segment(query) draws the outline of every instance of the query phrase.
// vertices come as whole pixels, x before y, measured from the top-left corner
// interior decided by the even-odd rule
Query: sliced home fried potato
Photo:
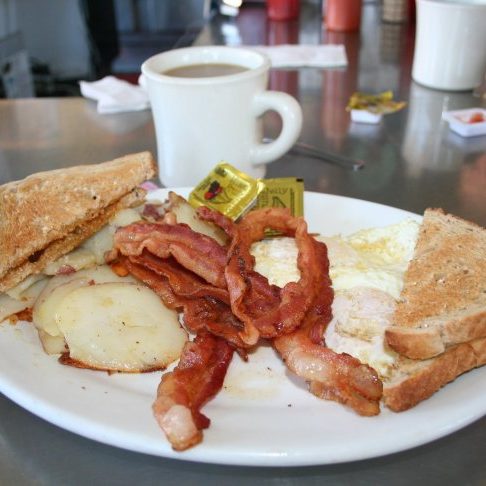
[[[38,329],[38,334],[43,348],[46,353],[51,355],[56,354],[61,354],[67,351],[67,346],[65,341],[64,336],[60,335],[56,336],[52,336],[41,329]]]
[[[33,321],[38,330],[42,330],[51,336],[60,336],[61,334],[55,320],[58,305],[67,294],[76,288],[89,285],[110,282],[136,282],[132,276],[120,277],[113,272],[108,265],[101,265],[67,275],[58,275],[53,277],[45,287],[35,302],[33,309]]]
[[[187,335],[180,325],[177,313],[165,307],[157,295],[141,284],[123,283],[106,283],[76,288],[67,294],[57,306],[55,317],[56,322],[68,345],[70,358],[90,368],[135,372],[164,368],[179,357],[183,346],[187,339]]]
[[[35,279],[31,280],[32,284],[19,293],[16,293],[16,299],[6,294],[0,294],[0,322],[1,322],[8,317],[18,313],[33,306],[37,298],[41,293],[48,282],[47,278],[40,277],[40,279]]]
[[[140,220],[141,216],[137,210],[133,208],[127,208],[117,212],[110,220],[109,225],[116,228],[126,226],[130,224]]]
[[[82,248],[93,253],[97,264],[101,265],[101,264],[105,263],[104,254],[113,248],[113,235],[118,227],[125,226],[141,219],[140,214],[135,209],[127,208],[116,213],[106,226],[97,232],[83,243]]]
[[[29,288],[33,286],[36,282],[45,278],[42,274],[34,274],[29,276],[17,285],[10,289],[4,292],[12,298],[17,300],[21,300],[21,296],[23,292],[24,292]]]
[[[169,196],[169,203],[168,210],[175,214],[177,222],[186,224],[191,227],[191,229],[195,231],[211,237],[217,241],[220,245],[225,245],[228,239],[224,231],[213,223],[204,221],[199,218],[194,208],[182,197],[170,191]]]
[[[0,322],[4,321],[8,317],[19,312],[28,308],[28,304],[24,302],[15,299],[6,294],[0,294]]]
[[[76,271],[92,266],[96,264],[96,258],[93,252],[85,248],[79,247],[47,265],[43,271],[47,275],[55,275],[64,267],[70,267]]]
[[[104,256],[105,252],[111,250],[113,243],[113,237],[115,229],[109,225],[106,225],[83,243],[82,248],[91,252],[94,256],[96,264],[101,264],[105,262]]]
[[[48,284],[35,303],[33,310],[33,321],[37,329],[52,336],[60,336],[61,334],[55,319],[56,311],[59,304],[65,296],[73,290],[79,287],[88,285],[89,280],[86,278],[60,278],[52,285],[52,281]]]
[[[50,278],[43,278],[38,280],[20,294],[19,299],[22,302],[26,304],[26,308],[32,307],[48,283]]]

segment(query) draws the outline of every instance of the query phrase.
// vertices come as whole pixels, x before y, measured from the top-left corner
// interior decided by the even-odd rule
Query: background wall
[[[30,57],[48,65],[55,76],[61,78],[74,78],[87,76],[90,72],[90,55],[87,34],[78,0],[0,0],[11,13],[11,21],[14,25],[8,26],[21,32],[24,44]]]

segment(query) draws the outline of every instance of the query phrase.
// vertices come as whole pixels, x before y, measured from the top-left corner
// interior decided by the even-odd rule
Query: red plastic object
[[[300,0],[267,0],[267,15],[270,20],[277,20],[281,21],[288,20],[293,20],[298,18],[300,10]]]
[[[327,29],[334,31],[358,31],[360,28],[361,18],[362,0],[326,0],[325,5],[325,21]]]

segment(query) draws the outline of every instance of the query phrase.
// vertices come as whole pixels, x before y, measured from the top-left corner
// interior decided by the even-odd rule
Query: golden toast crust
[[[471,341],[453,346],[439,356],[428,360],[415,361],[403,357],[399,363],[400,376],[393,381],[385,384],[383,397],[385,405],[395,412],[405,411],[431,396],[443,386],[467,371],[486,364],[486,338],[480,338]]]
[[[404,287],[393,318],[393,326],[387,329],[385,336],[389,347],[412,359],[425,359],[441,354],[450,346],[486,336],[486,229],[437,209],[428,209],[425,213],[414,256],[405,275]]]
[[[100,225],[91,226],[99,215],[102,221],[107,221],[101,215],[105,209],[121,200],[142,182],[153,177],[156,173],[154,160],[149,152],[141,152],[100,164],[79,166],[34,174],[22,180],[8,183],[0,187],[0,290],[5,290],[19,282],[33,272],[25,270],[40,271],[42,262],[46,264],[72,249],[98,229]],[[75,231],[80,233],[69,236],[71,243],[58,243]],[[45,251],[51,245],[51,251]]]
[[[137,188],[127,195],[121,198],[120,200],[101,210],[97,216],[88,221],[84,222],[78,226],[70,233],[63,238],[54,241],[38,253],[38,258],[31,261],[28,259],[22,264],[8,271],[0,281],[0,292],[3,292],[15,286],[25,279],[29,275],[41,272],[44,267],[79,246],[81,243],[103,227],[119,210],[132,206],[141,204],[144,200],[145,194],[144,190]]]

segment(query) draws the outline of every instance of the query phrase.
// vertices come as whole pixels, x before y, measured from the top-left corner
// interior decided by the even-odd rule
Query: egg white
[[[385,329],[389,324],[394,307],[402,289],[404,274],[412,257],[418,236],[419,223],[409,219],[396,224],[380,228],[365,229],[348,236],[319,236],[315,239],[323,242],[327,245],[330,264],[330,275],[335,295],[333,306],[333,319],[326,331],[324,338],[329,347],[339,353],[346,352],[375,368],[382,377],[387,377],[391,373],[396,356],[394,352],[386,347],[383,338]],[[298,251],[294,239],[285,237],[264,240],[253,245],[250,251],[255,258],[255,270],[267,277],[270,283],[283,287],[288,281],[298,281],[300,274],[296,263]]]

